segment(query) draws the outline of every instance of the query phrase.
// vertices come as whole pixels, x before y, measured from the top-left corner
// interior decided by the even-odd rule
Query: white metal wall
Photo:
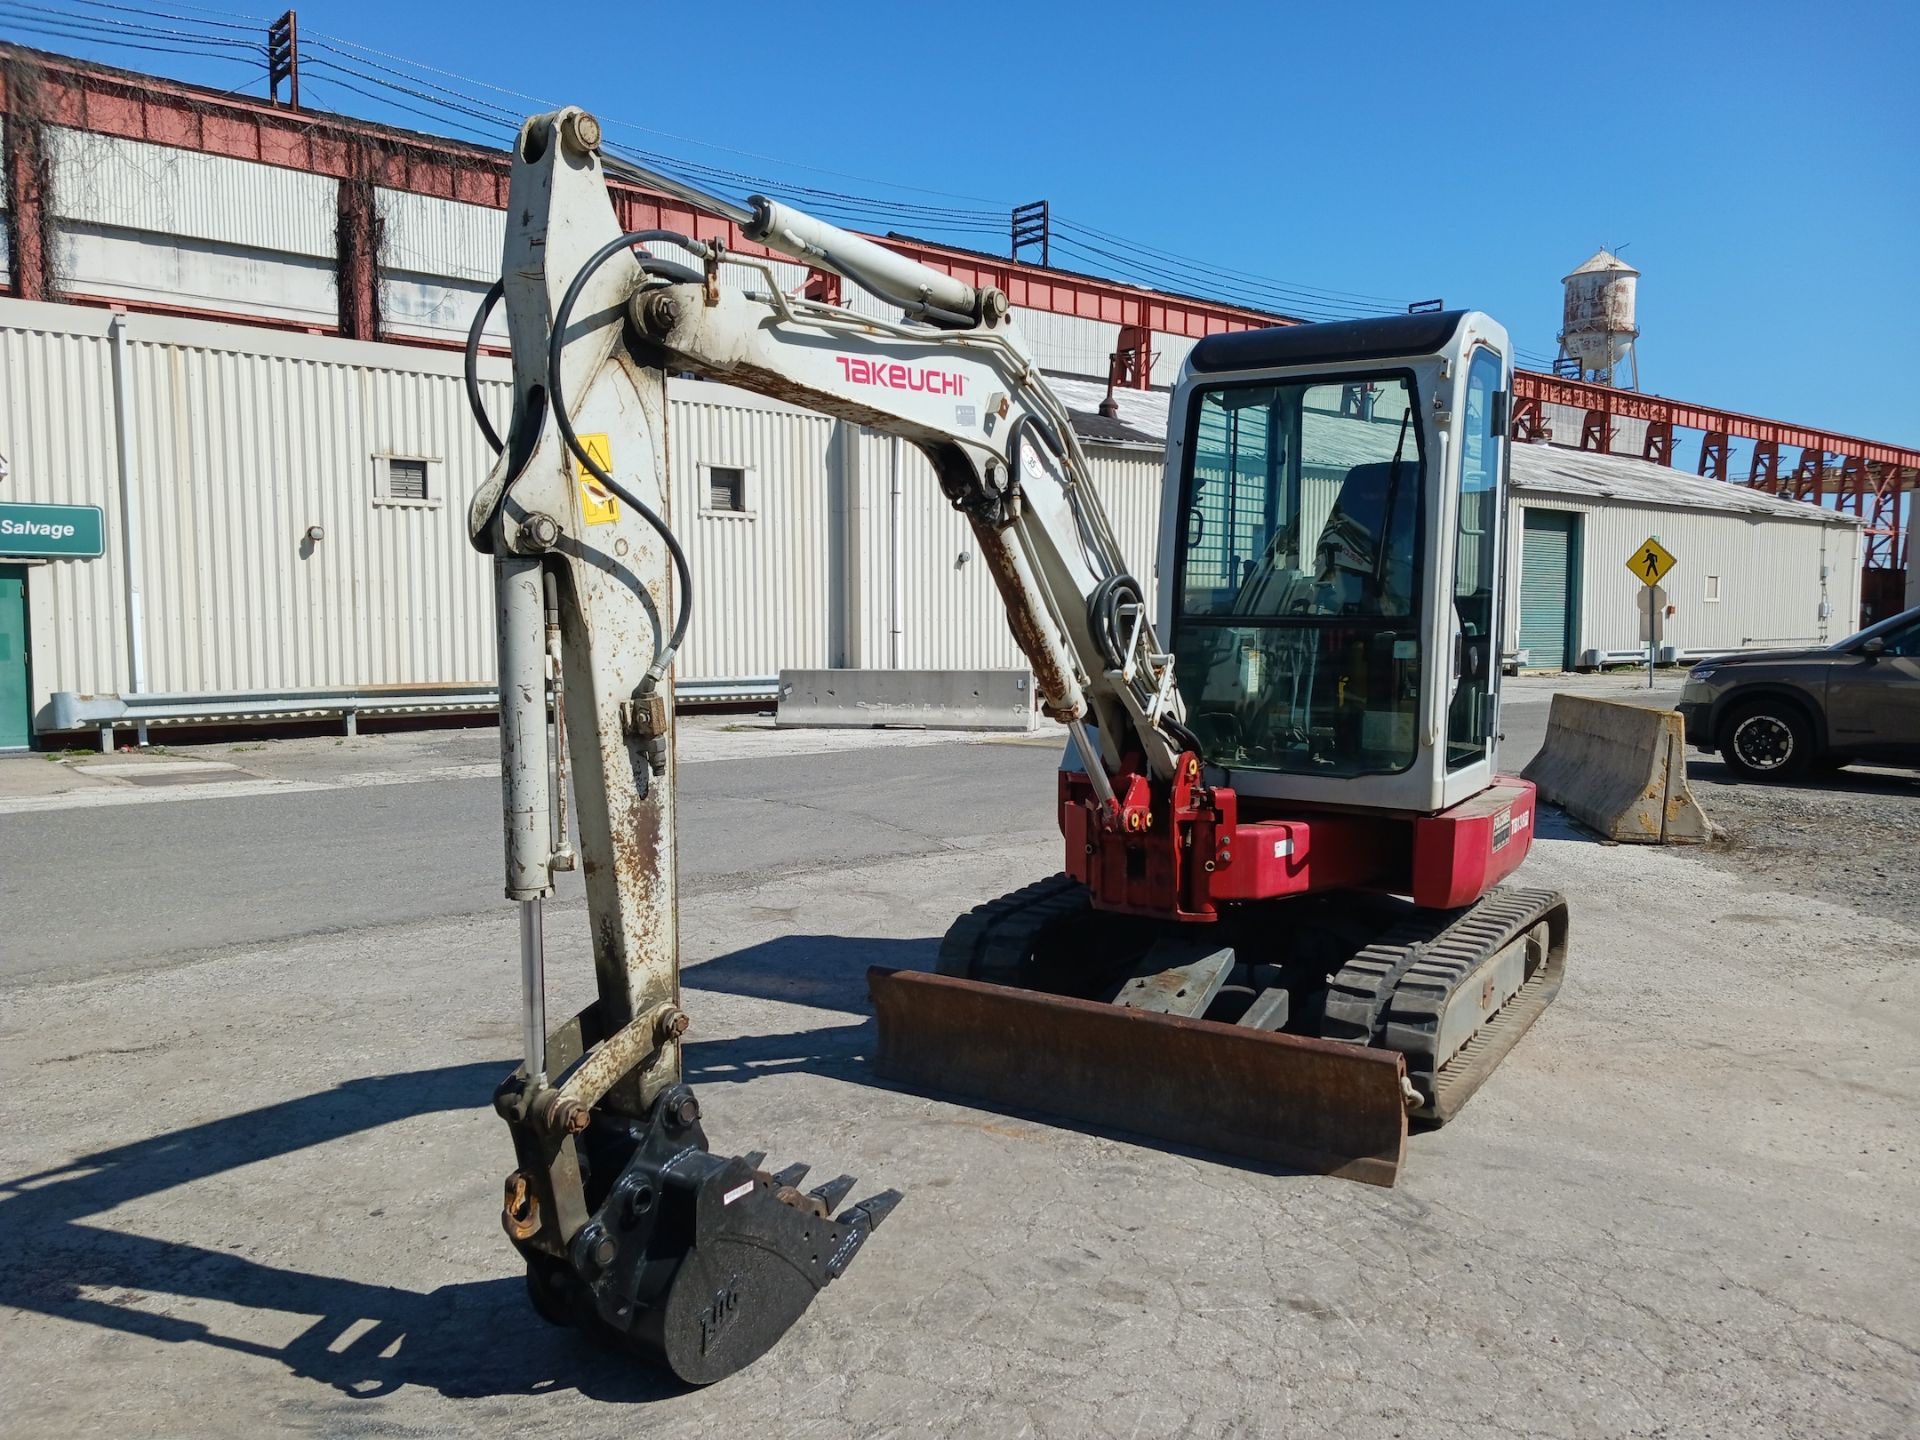
[[[1576,447],[1581,441],[1586,412],[1580,408],[1552,403],[1541,405],[1542,418],[1554,442]],[[1610,422],[1612,433],[1609,443],[1612,454],[1638,457],[1643,453],[1648,426],[1645,420],[1629,417],[1613,417]]]
[[[6,301],[0,303],[7,323],[0,327],[0,449],[11,465],[4,496],[8,501],[103,506],[108,556],[118,556],[119,511],[113,481],[116,470],[112,416],[113,390],[106,312]],[[29,619],[36,712],[51,689],[115,689],[126,673],[124,590],[118,562],[110,560],[28,562]]]
[[[1861,541],[1857,528],[1827,521],[1662,507],[1593,505],[1550,495],[1516,492],[1509,510],[1506,646],[1517,649],[1523,508],[1568,511],[1580,514],[1579,612],[1574,650],[1630,650],[1642,644],[1637,600],[1642,584],[1627,568],[1628,559],[1651,534],[1677,558],[1664,586],[1677,614],[1662,623],[1661,642],[1686,651],[1813,645],[1839,639],[1859,628]],[[1707,600],[1709,577],[1717,577],[1719,600]]]
[[[455,353],[135,314],[124,318],[147,691],[252,691],[491,681],[493,661],[488,564],[466,543],[465,508],[492,460],[467,416]],[[894,539],[888,529],[891,445],[885,438],[727,386],[672,380],[669,391],[673,522],[695,571],[695,616],[677,674],[699,680],[768,677],[784,667],[887,663]],[[10,500],[101,505],[108,539],[104,558],[32,565],[29,578],[37,712],[54,690],[117,694],[132,690],[110,313],[98,309],[0,300],[0,451],[11,459]],[[902,665],[917,667],[1017,666],[1021,662],[966,524],[944,499],[923,456],[902,445]],[[1093,448],[1094,480],[1138,575],[1151,591],[1162,455],[1154,449]],[[375,468],[388,455],[428,461],[428,502],[381,502]],[[708,465],[747,471],[746,514],[713,512],[704,505]],[[508,393],[506,361],[486,359],[481,374],[498,422]]]
[[[830,456],[835,428],[833,420],[723,386],[670,382],[669,453],[673,488],[671,522],[685,549],[694,579],[694,611],[678,669],[680,678],[712,679],[774,676],[782,667],[815,668],[829,665],[834,616]],[[746,471],[745,514],[705,509],[707,465],[738,466]]]
[[[457,353],[141,315],[124,317],[147,690],[244,691],[491,680],[490,569],[465,540],[466,503],[492,462],[465,410]],[[670,382],[673,518],[696,572],[695,618],[678,674],[699,681],[771,676],[784,666],[886,665],[895,541],[888,526],[892,444],[871,433],[722,385]],[[10,459],[9,500],[101,505],[106,515],[107,556],[29,567],[37,710],[55,689],[93,693],[131,690],[110,313],[98,309],[0,300],[0,451]],[[1637,643],[1636,584],[1623,562],[1651,529],[1681,560],[1668,589],[1679,610],[1664,637],[1685,650],[1811,642],[1847,634],[1859,603],[1859,534],[1849,525],[1674,508],[1593,504],[1522,491],[1513,502],[1583,513],[1580,649],[1627,649]],[[902,445],[900,664],[910,667],[1014,666],[1021,662],[969,530],[945,500],[919,452]],[[1156,447],[1091,446],[1093,478],[1136,576],[1154,593],[1163,456]],[[375,472],[388,455],[428,461],[428,502],[381,502]],[[711,513],[703,504],[711,464],[747,471],[746,514]],[[489,358],[482,371],[496,416],[506,405],[507,362]],[[1510,516],[1508,590],[1517,596],[1521,522]],[[1706,576],[1718,576],[1720,600],[1706,600]],[[1822,566],[1828,618],[1820,620]]]
[[[465,410],[456,355],[148,316],[129,316],[124,324],[147,690],[238,691],[489,680],[489,568],[465,541],[465,504],[492,460]],[[121,692],[132,689],[110,314],[94,309],[0,301],[0,449],[12,462],[9,499],[103,507],[107,556],[34,566],[29,577],[37,709],[52,691]],[[376,456],[423,458],[429,465],[429,501],[381,503],[373,493]],[[505,365],[491,361],[487,386],[497,407],[506,403]]]

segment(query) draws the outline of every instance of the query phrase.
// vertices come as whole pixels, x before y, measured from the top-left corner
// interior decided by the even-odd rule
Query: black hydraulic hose
[[[636,256],[641,269],[647,274],[664,278],[674,283],[704,284],[704,277],[701,272],[679,263],[647,255]]]
[[[1128,573],[1115,573],[1103,579],[1088,599],[1089,627],[1109,666],[1117,670],[1124,669],[1126,662],[1125,643],[1119,631],[1118,607],[1125,602],[1144,608],[1144,598],[1137,580]],[[1185,751],[1197,756],[1203,754],[1200,742],[1194,732],[1177,720],[1164,715],[1155,724]]]
[[[548,357],[548,396],[555,421],[571,454],[602,486],[631,506],[663,539],[677,571],[680,596],[674,625],[666,644],[659,648],[640,689],[649,693],[671,665],[688,627],[692,601],[691,573],[684,551],[662,517],[623,485],[585,450],[570,421],[561,372],[567,330],[573,308],[588,280],[613,256],[648,242],[674,243],[694,251],[699,245],[681,234],[660,230],[646,230],[627,233],[606,244],[585,263],[567,289],[553,318]]]
[[[479,389],[478,366],[479,350],[484,330],[493,310],[504,296],[504,281],[496,280],[483,297],[469,331],[465,347],[464,362],[465,390],[472,414],[490,448],[497,454],[503,451],[504,445],[485,408]],[[702,283],[703,275],[690,267],[655,257],[640,257],[641,268],[647,273],[678,283]]]
[[[1111,669],[1124,669],[1130,656],[1127,638],[1121,633],[1118,609],[1122,604],[1129,604],[1145,612],[1144,594],[1138,581],[1127,572],[1109,574],[1098,584],[1088,602],[1089,629]]]
[[[464,372],[466,394],[473,416],[489,446],[496,455],[503,451],[504,443],[493,426],[484,406],[480,392],[478,374],[478,357],[482,334],[492,311],[504,295],[504,280],[496,280],[483,297],[469,331],[465,347]]]
[[[1200,741],[1195,733],[1181,722],[1163,716],[1158,723],[1160,728],[1186,751],[1196,756],[1204,756],[1204,752]]]

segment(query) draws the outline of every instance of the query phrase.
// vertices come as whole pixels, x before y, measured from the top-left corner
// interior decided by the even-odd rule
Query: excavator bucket
[[[763,1153],[729,1157],[709,1151],[692,1090],[681,1084],[665,1092],[644,1125],[601,1114],[590,1119],[561,1168],[589,1179],[594,1211],[561,1245],[549,1244],[536,1178],[523,1168],[508,1178],[502,1223],[528,1263],[527,1284],[537,1312],[554,1323],[578,1328],[631,1350],[690,1386],[714,1383],[759,1358],[801,1317],[819,1291],[847,1270],[869,1237],[902,1198],[891,1189],[842,1208],[856,1181],[844,1175],[802,1191],[809,1166],[798,1163],[768,1174]],[[522,1126],[515,1142],[542,1143]],[[502,1090],[512,1096],[516,1074]]]
[[[879,1025],[878,1073],[914,1089],[945,1093],[1000,1109],[1035,1112],[1284,1168],[1391,1186],[1404,1159],[1408,1131],[1404,1060],[1397,1052],[1160,1013],[948,976],[872,967],[867,978]]]

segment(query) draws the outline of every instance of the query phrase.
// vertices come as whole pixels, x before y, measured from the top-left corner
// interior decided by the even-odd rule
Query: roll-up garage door
[[[1567,668],[1572,548],[1572,532],[1576,517],[1571,512],[1529,509],[1525,510],[1521,582],[1519,648],[1529,652],[1529,668],[1560,669]]]

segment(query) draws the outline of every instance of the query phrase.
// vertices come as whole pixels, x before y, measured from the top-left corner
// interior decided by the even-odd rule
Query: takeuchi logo
[[[961,373],[895,363],[880,363],[856,357],[836,356],[844,377],[849,383],[955,397],[964,395],[965,376]]]

